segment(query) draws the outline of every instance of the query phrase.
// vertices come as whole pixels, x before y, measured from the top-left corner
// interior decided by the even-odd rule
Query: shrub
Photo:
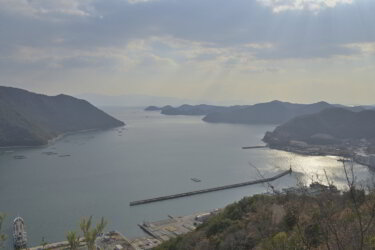
[[[213,235],[215,235],[222,232],[229,227],[232,223],[232,221],[231,220],[226,218],[222,219],[219,218],[219,219],[212,221],[208,228],[206,232],[206,235],[209,237]]]
[[[297,224],[298,220],[296,209],[292,208],[288,208],[284,217],[284,224],[287,231],[289,231],[293,230],[294,226]]]

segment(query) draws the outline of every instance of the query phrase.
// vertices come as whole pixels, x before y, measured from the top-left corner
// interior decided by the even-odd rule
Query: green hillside
[[[33,93],[19,89],[7,87],[0,87],[0,147],[15,146],[36,146],[45,144],[51,139],[59,135],[69,132],[84,130],[109,128],[124,125],[124,123],[112,117],[85,101],[67,95],[49,96]]]

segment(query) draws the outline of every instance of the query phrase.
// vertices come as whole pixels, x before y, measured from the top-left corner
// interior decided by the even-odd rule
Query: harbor
[[[147,199],[130,202],[129,206],[133,206],[156,202],[173,199],[190,196],[206,193],[212,192],[229,189],[235,188],[252,185],[269,182],[271,182],[284,176],[292,173],[292,169],[290,168],[289,170],[282,172],[281,173],[269,178],[265,178],[257,180],[245,182],[234,184],[221,186],[212,188],[204,189],[188,192],[171,195],[163,196]]]
[[[96,250],[145,250],[152,249],[167,241],[177,237],[191,232],[211,218],[224,210],[222,209],[214,209],[209,211],[197,212],[189,215],[177,216],[168,215],[167,218],[155,221],[146,221],[137,225],[147,234],[145,235],[133,238],[128,238],[118,231],[112,231],[99,235],[96,241]],[[279,192],[271,194],[266,192],[265,195],[286,194],[316,196],[324,192],[330,192],[337,193],[339,192],[336,187],[332,185],[328,186],[315,182],[306,187],[302,188],[293,187],[286,188]],[[26,250],[40,250],[44,249],[55,250],[65,250],[69,249],[69,243],[65,241],[58,242],[29,248],[20,248]],[[86,244],[84,239],[82,236],[78,249],[86,249]]]
[[[118,231],[111,231],[106,233],[99,236],[96,241],[96,249],[99,250],[139,250],[139,248],[135,248],[131,243],[129,239],[128,239]],[[42,250],[46,249],[51,250],[66,250],[70,249],[68,241],[62,241],[60,242],[56,242],[29,248],[22,248],[22,250]],[[80,238],[80,243],[77,249],[82,250],[87,249],[86,243],[83,237]]]
[[[149,235],[149,237],[136,238],[131,241],[132,245],[137,249],[150,249],[164,242],[179,236],[193,231],[200,225],[209,219],[210,217],[215,215],[221,211],[220,209],[211,210],[211,211],[195,213],[191,215],[181,216],[176,217],[174,216],[168,215],[168,218],[163,220],[152,222],[146,222],[138,225],[141,229]]]
[[[180,216],[174,216],[168,215],[168,218],[162,220],[151,222],[144,222],[138,225],[147,235],[142,236],[130,239],[126,237],[121,233],[117,231],[111,231],[98,235],[95,244],[97,250],[144,250],[151,249],[167,241],[176,237],[193,231],[200,225],[206,221],[211,217],[219,213],[222,209],[215,209],[207,212],[198,212],[190,215]],[[22,241],[20,245],[16,248],[23,250],[41,250],[45,249],[52,250],[66,250],[70,249],[69,241],[63,241],[51,243],[46,243],[46,244],[33,247],[26,247],[26,241]],[[87,245],[83,236],[79,240],[79,244],[76,249],[82,250],[87,249]]]

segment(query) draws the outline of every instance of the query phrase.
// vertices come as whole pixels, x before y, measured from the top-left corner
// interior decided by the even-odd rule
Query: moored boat
[[[20,217],[16,217],[13,222],[13,240],[15,249],[17,249],[26,248],[27,244],[27,236],[25,228],[24,220]]]

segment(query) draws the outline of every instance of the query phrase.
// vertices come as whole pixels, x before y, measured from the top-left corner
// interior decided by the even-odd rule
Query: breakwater
[[[242,147],[242,149],[254,149],[267,148],[267,146],[246,146]]]
[[[270,182],[292,173],[292,169],[288,170],[269,178],[265,178],[253,181],[244,182],[235,184],[227,185],[211,188],[193,191],[182,193],[171,195],[155,197],[155,198],[141,200],[130,202],[129,206],[132,206],[144,204],[161,201],[166,200],[174,199],[184,197],[201,194],[211,192],[217,191],[234,188],[252,185],[261,183]]]

